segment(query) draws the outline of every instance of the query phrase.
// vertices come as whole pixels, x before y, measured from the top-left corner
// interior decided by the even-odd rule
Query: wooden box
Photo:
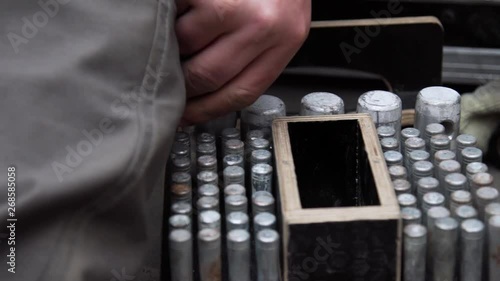
[[[295,281],[308,280],[321,281],[348,280],[395,281],[400,280],[401,223],[398,203],[387,170],[374,125],[370,117],[365,114],[349,114],[337,116],[287,117],[276,119],[273,124],[273,133],[277,175],[277,194],[280,198],[281,223],[283,239],[283,269],[285,281]]]

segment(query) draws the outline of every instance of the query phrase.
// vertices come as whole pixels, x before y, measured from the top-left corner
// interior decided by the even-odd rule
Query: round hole
[[[451,136],[453,134],[454,130],[454,125],[453,121],[449,120],[446,120],[440,123],[445,127],[445,134],[449,136]]]

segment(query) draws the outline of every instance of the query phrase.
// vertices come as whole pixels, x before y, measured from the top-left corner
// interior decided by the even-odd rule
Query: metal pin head
[[[177,172],[172,174],[172,183],[177,184],[182,184],[191,185],[191,176],[189,173],[183,172]]]
[[[301,105],[300,116],[327,115],[344,114],[344,103],[342,99],[336,95],[332,93],[322,92],[315,92],[307,95],[302,98]]]
[[[199,228],[202,229],[209,228],[216,229],[220,229],[221,225],[221,217],[219,212],[212,210],[207,210],[209,211],[204,211],[200,213],[199,218]]]
[[[225,186],[233,184],[244,184],[245,180],[245,170],[239,166],[228,166],[223,170],[224,182]]]
[[[458,229],[459,225],[456,219],[455,219],[451,217],[445,217],[439,216],[435,221],[435,226],[437,230],[450,231],[454,231],[452,230]]]
[[[488,167],[486,164],[478,162],[472,162],[466,166],[466,172],[469,179],[471,179],[474,174],[481,173],[487,173],[488,171]]]
[[[257,164],[252,167],[252,174],[259,175],[271,175],[273,171],[273,167],[267,164]]]
[[[173,157],[189,157],[189,152],[190,150],[188,145],[178,142],[174,142],[174,143],[171,150],[171,154],[175,156]]]
[[[272,153],[271,152],[267,150],[259,149],[260,150],[256,150],[252,151],[251,157],[251,161],[252,165],[255,165],[260,163],[265,164],[271,164],[272,157]]]
[[[418,161],[413,164],[413,173],[418,176],[428,176],[432,175],[432,173],[434,166],[431,162],[427,161]]]
[[[242,155],[236,154],[229,154],[223,157],[223,165],[224,169],[230,166],[236,166],[243,167],[244,163],[244,158]]]
[[[198,240],[201,245],[203,245],[203,249],[211,246],[214,247],[219,247],[220,245],[220,241],[221,235],[219,230],[210,228],[205,228],[207,229],[202,229],[198,234]]]
[[[408,151],[408,155],[411,151],[416,150],[425,150],[425,142],[422,138],[416,137],[411,137],[413,138],[408,138],[405,142],[405,147]]]
[[[204,132],[204,133],[199,134],[197,138],[197,143],[200,144],[215,144],[215,142],[216,140],[214,135],[209,133]]]
[[[403,193],[405,194],[399,194],[397,198],[400,206],[401,208],[408,207],[416,207],[417,205],[417,200],[415,196],[411,194],[407,193]]]
[[[254,214],[256,214],[262,212],[271,212],[272,209],[274,209],[275,200],[273,196],[270,192],[264,191],[258,191],[253,194],[252,199],[253,208]]]
[[[171,230],[176,229],[181,229],[190,230],[191,228],[191,220],[189,216],[185,215],[174,215],[169,218],[169,225]]]
[[[248,132],[246,136],[246,142],[248,143],[253,140],[256,139],[264,139],[265,137],[265,135],[263,131],[261,130],[252,130]]]
[[[357,111],[359,113],[369,113],[377,127],[384,125],[391,125],[391,122],[397,133],[400,128],[400,121],[402,114],[402,102],[400,98],[396,95],[390,92],[377,90],[375,91],[370,91],[361,95],[358,100]],[[395,122],[399,124],[399,126],[394,126]]]
[[[439,163],[439,170],[442,171],[449,173],[457,173],[461,171],[461,166],[459,162],[454,160],[446,160]]]
[[[175,215],[184,215],[191,216],[192,212],[192,206],[190,203],[186,202],[178,202],[173,204],[172,203],[171,210],[172,214]]]
[[[471,147],[476,145],[477,143],[477,138],[471,135],[467,134],[462,134],[456,137],[457,148],[460,150],[461,150],[466,147]]]
[[[257,232],[264,229],[274,229],[276,224],[276,216],[270,213],[265,212],[259,214],[254,217],[254,230]]]
[[[280,99],[274,96],[268,95],[262,95],[251,105],[241,111],[241,117],[242,125],[246,131],[257,129],[262,129],[266,130],[265,135],[269,134],[269,130],[272,125],[273,120],[278,117],[286,116],[286,107],[284,102]]]
[[[198,211],[200,212],[212,210],[213,211],[218,211],[219,209],[219,201],[217,198],[211,197],[201,197],[197,202]]]
[[[224,147],[226,155],[229,154],[243,154],[244,150],[244,142],[240,141],[242,140],[234,139],[229,139],[231,140],[227,140],[224,144]]]
[[[484,223],[477,219],[468,219],[464,221],[463,221],[461,225],[461,234],[463,238],[468,239],[480,239],[484,238],[485,231],[485,227]]]
[[[403,156],[400,152],[392,150],[390,150],[385,152],[384,151],[384,156],[386,163],[388,166],[397,165],[402,165],[403,163]]]
[[[413,207],[405,207],[401,209],[401,214],[404,224],[404,225],[415,224],[420,224],[422,219],[422,215],[421,211],[417,208]]]
[[[261,249],[275,249],[279,247],[279,238],[280,238],[279,234],[275,230],[269,229],[263,229],[257,233],[256,243],[258,248]]]
[[[480,187],[476,192],[477,198],[483,201],[489,202],[496,201],[499,197],[499,193],[497,189],[493,187]]]
[[[395,137],[396,133],[394,127],[388,126],[381,126],[377,128],[377,133],[379,137],[379,139],[387,138],[391,137]]]
[[[419,179],[419,181],[417,183],[417,190],[425,193],[435,191],[437,190],[439,186],[439,182],[436,178],[430,177],[426,177]]]
[[[266,139],[262,138],[259,138],[249,141],[249,146],[251,150],[257,150],[261,149],[266,150],[270,149],[270,142]]]
[[[488,220],[489,227],[490,226],[494,228],[500,228],[500,216],[497,215],[492,217]]]
[[[444,134],[445,130],[445,128],[442,124],[436,123],[430,123],[432,124],[428,124],[425,128],[425,134],[427,139],[429,139],[433,136],[441,134]]]
[[[209,184],[218,185],[218,174],[212,171],[202,171],[197,175],[198,185],[199,186],[206,184]]]
[[[480,162],[482,161],[483,153],[481,150],[481,149],[474,147],[466,147],[461,151],[461,155],[463,160],[465,163]]]
[[[459,190],[451,193],[451,198],[452,202],[454,202],[460,205],[469,204],[472,202],[472,196],[470,192],[463,190]]]
[[[238,139],[238,141],[241,137],[240,132],[240,130],[236,128],[225,128],[221,133],[221,135],[222,139],[226,141],[230,139]]]
[[[171,231],[169,237],[170,244],[170,248],[174,248],[176,250],[181,250],[185,248],[188,244],[192,243],[192,235],[190,231],[183,229],[178,229]]]
[[[437,207],[433,207],[428,210],[427,213],[427,217],[429,218],[428,223],[432,223],[432,221],[435,221],[440,218],[445,218],[450,216],[450,213],[448,209],[444,207],[438,206]]]
[[[410,138],[419,137],[420,137],[421,131],[415,128],[410,127],[408,128],[404,128],[401,132],[402,139],[405,141]]]
[[[198,157],[201,156],[206,155],[210,155],[215,156],[216,154],[216,148],[215,143],[201,143],[197,145],[197,153]]]
[[[460,220],[461,221],[463,221],[467,219],[476,218],[478,217],[478,213],[476,209],[474,207],[467,205],[462,205],[458,207],[455,210],[454,216]]]
[[[227,215],[226,221],[227,219],[227,227],[228,231],[230,231],[234,229],[241,229],[248,230],[249,226],[249,218],[247,214],[243,212],[232,212]]]
[[[397,196],[398,195],[406,193],[411,193],[411,185],[409,181],[402,179],[397,179],[392,182],[394,190],[395,190]]]
[[[422,238],[422,243],[426,243],[425,242],[427,238],[427,230],[425,226],[418,224],[411,224],[406,226],[405,225],[404,232],[405,236],[411,238]]]
[[[217,170],[217,159],[215,156],[211,155],[206,155],[198,157],[197,162],[199,171],[212,171],[216,172]]]
[[[203,197],[210,197],[219,198],[219,188],[216,186],[212,184],[204,184],[198,188],[198,196]]]
[[[439,135],[435,135],[430,138],[430,149],[434,151],[445,150],[449,150],[450,148],[451,142],[448,136],[443,134],[437,134]]]
[[[248,201],[247,197],[243,195],[230,195],[225,198],[226,210],[226,212],[230,211],[231,212],[238,211],[245,212],[247,211]]]
[[[191,168],[191,162],[190,158],[186,157],[177,157],[172,160],[173,171],[176,172],[182,172],[189,173]]]
[[[423,197],[423,206],[424,210],[428,210],[433,207],[444,206],[445,201],[445,197],[441,193],[435,192],[427,192]]]
[[[380,140],[380,142],[382,149],[384,152],[391,151],[399,151],[400,148],[399,147],[400,143],[399,142],[396,138],[390,137],[388,138],[384,138]]]
[[[479,187],[484,186],[490,186],[492,185],[494,181],[494,177],[491,174],[487,173],[478,173],[472,176],[472,183],[477,186]]]
[[[413,150],[415,151],[411,151],[409,155],[412,162],[423,161],[428,161],[430,158],[430,153],[424,150]]]
[[[248,231],[247,230],[239,229],[235,229],[230,231],[229,230],[227,237],[228,248],[231,249],[247,249],[251,246],[249,244],[250,242],[250,235]]]
[[[485,208],[486,220],[493,216],[500,216],[500,203],[499,203],[496,202],[488,204]]]
[[[178,142],[189,146],[190,142],[190,135],[188,133],[184,132],[176,132],[175,135],[175,142]]]
[[[458,173],[452,173],[445,176],[445,180],[446,186],[448,190],[453,191],[461,189],[465,189],[465,186],[467,182],[467,178],[462,174]]]
[[[393,165],[388,168],[390,176],[393,181],[397,179],[407,179],[408,177],[407,169],[403,166],[399,165]]]
[[[233,195],[239,195],[244,196],[246,192],[245,187],[239,184],[233,184],[226,186],[224,189],[224,193],[225,197],[227,197]]]
[[[456,158],[456,154],[450,150],[438,150],[434,155],[434,160],[437,165],[441,162],[447,160],[455,160]]]

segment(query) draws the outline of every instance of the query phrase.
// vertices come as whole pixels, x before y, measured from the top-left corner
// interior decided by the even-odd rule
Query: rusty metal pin
[[[172,203],[183,202],[192,203],[192,187],[191,178],[190,174],[186,173],[173,173],[172,176],[172,184],[170,188],[171,201]]]

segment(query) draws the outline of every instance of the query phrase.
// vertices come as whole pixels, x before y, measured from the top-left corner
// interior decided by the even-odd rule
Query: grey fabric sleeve
[[[0,180],[0,280],[92,281],[155,280],[160,266],[164,171],[174,133],[185,104],[184,84],[173,26],[176,12],[174,1],[138,0],[17,0],[0,2]],[[15,215],[8,208],[8,169],[15,166]],[[8,271],[12,266],[11,247],[15,247],[15,274]]]

